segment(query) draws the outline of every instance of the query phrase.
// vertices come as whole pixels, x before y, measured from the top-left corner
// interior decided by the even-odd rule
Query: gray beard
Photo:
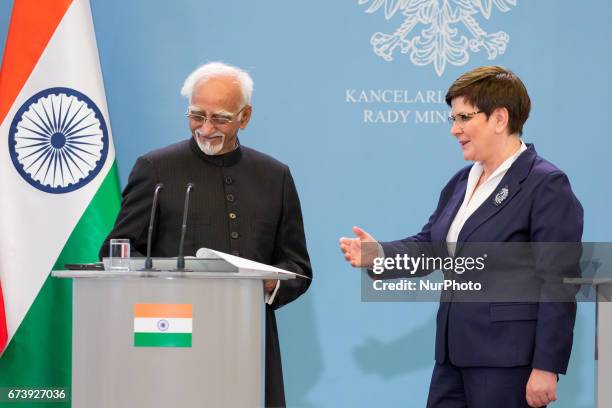
[[[225,140],[225,136],[226,135],[222,134],[222,138],[220,143],[214,144],[207,142],[200,142],[200,139],[197,137],[199,133],[196,129],[196,135],[195,139],[197,144],[203,153],[207,155],[212,156],[217,155],[223,148]]]

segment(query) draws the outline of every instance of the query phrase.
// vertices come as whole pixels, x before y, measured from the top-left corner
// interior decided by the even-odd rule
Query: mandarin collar
[[[191,150],[199,157],[203,160],[211,164],[221,167],[225,167],[232,166],[236,164],[241,160],[242,156],[242,152],[240,144],[237,138],[237,147],[233,151],[220,155],[206,155],[199,147],[197,143],[193,137],[191,137],[190,144]]]

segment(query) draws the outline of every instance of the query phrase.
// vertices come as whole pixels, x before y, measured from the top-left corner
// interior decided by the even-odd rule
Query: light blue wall
[[[369,15],[357,1],[266,1],[228,0],[220,2],[181,0],[172,3],[148,0],[92,0],[92,7],[122,185],[138,155],[189,136],[183,114],[187,105],[178,93],[184,77],[200,63],[219,59],[249,69],[255,81],[254,118],[241,137],[242,143],[267,152],[291,166],[300,194],[315,279],[307,295],[278,312],[288,402],[290,406],[402,406],[419,407],[425,404],[432,364],[436,303],[361,303],[359,273],[345,265],[337,247],[337,239],[357,223],[381,239],[395,239],[417,232],[434,208],[440,189],[464,162],[447,124],[363,124],[363,109],[447,110],[443,104],[370,104],[345,103],[345,89],[371,89],[444,90],[460,74],[475,66],[491,63],[484,52],[470,53],[470,61],[464,66],[448,66],[440,77],[431,66],[414,66],[407,55],[396,52],[391,63],[375,55],[369,41],[373,32],[393,32],[404,20],[399,13],[387,21],[381,11]],[[611,65],[609,17],[612,7],[608,1],[521,0],[507,14],[494,10],[490,19],[474,16],[487,32],[505,31],[511,37],[505,53],[492,62],[512,68],[524,80],[532,97],[533,111],[525,129],[524,140],[535,143],[539,153],[566,171],[585,210],[585,241],[612,241],[610,209],[612,178],[610,128]],[[561,379],[558,408],[593,407],[593,352],[594,306],[581,304],[569,374]],[[0,1],[0,38],[3,44],[12,1]],[[458,22],[462,35],[469,32]]]

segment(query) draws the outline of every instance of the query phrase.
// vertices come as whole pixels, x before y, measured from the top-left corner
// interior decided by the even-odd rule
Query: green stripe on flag
[[[72,281],[68,279],[59,279],[49,276],[37,296],[0,360],[0,387],[62,387],[69,390],[71,386],[72,308]],[[116,164],[113,164],[105,179],[80,219],[67,241],[52,270],[63,270],[65,263],[78,263],[97,262],[100,245],[113,225],[120,206],[120,189]],[[61,403],[43,402],[29,402],[29,407],[70,407],[70,401]],[[40,226],[41,233],[45,233],[44,226]],[[32,248],[33,257],[37,248]]]
[[[134,333],[134,347],[192,347],[192,333]]]

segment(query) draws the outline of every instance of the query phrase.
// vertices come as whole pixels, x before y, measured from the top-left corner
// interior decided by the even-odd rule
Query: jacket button
[[[228,202],[234,202],[235,198],[233,194],[232,195],[231,193],[226,195],[226,198]]]
[[[233,180],[231,176],[226,176],[225,178],[225,182],[226,184],[231,185],[233,182]]]
[[[231,238],[234,239],[238,239],[239,237],[239,233],[234,231],[235,232],[231,232]]]
[[[235,213],[231,212],[228,214],[230,219],[233,220],[234,220],[238,217],[237,216]]]

